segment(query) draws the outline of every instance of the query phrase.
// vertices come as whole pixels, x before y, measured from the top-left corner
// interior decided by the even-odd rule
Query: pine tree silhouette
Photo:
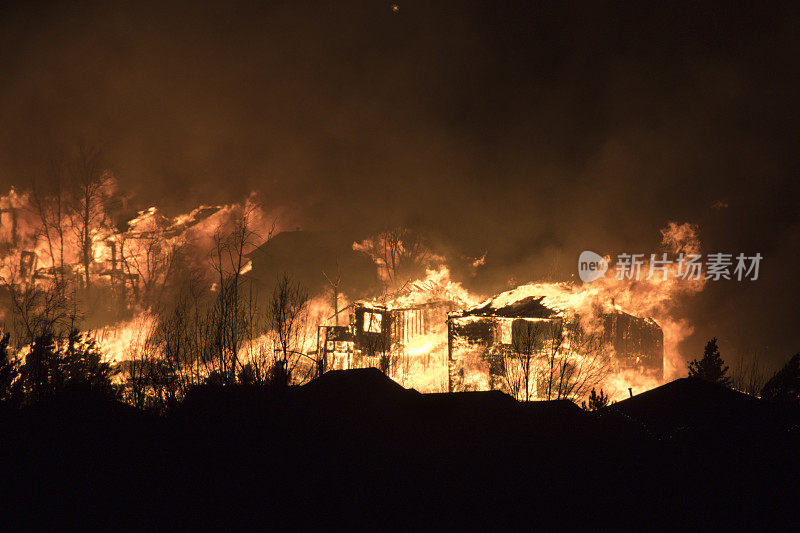
[[[607,406],[609,402],[610,398],[605,394],[602,388],[600,390],[599,395],[596,391],[594,387],[593,387],[587,403],[586,401],[582,402],[581,407],[585,410],[592,411],[596,411],[601,409]]]
[[[703,379],[707,381],[720,384],[726,386],[730,386],[731,382],[730,377],[726,374],[729,368],[724,362],[719,351],[716,338],[712,338],[707,344],[702,358],[694,360],[689,363],[689,377],[695,377]]]

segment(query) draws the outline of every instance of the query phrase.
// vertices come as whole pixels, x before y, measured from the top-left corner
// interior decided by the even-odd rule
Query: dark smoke
[[[795,260],[799,242],[796,139],[800,122],[797,9],[787,4],[719,6],[541,2],[401,2],[397,14],[383,1],[337,2],[208,3],[112,2],[3,2],[0,7],[0,184],[3,190],[45,179],[49,160],[81,139],[103,147],[106,160],[139,208],[154,204],[176,212],[201,204],[238,201],[255,189],[269,204],[286,208],[289,226],[343,229],[361,237],[387,225],[404,224],[423,230],[449,257],[474,258],[486,253],[486,265],[467,285],[487,293],[543,276],[569,279],[580,250],[658,252],[659,230],[670,220],[699,223],[705,251],[760,253],[765,257],[761,280],[753,283],[712,283],[684,308],[697,329],[683,352],[698,355],[708,337],[719,336],[723,356],[759,350],[776,366],[800,348],[796,308],[800,290]]]

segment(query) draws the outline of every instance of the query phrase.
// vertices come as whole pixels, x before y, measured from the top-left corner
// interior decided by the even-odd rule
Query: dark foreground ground
[[[594,529],[644,530],[705,525],[712,529],[796,527],[800,502],[800,424],[796,414],[707,383],[683,379],[590,414],[567,402],[518,403],[499,393],[423,395],[402,388],[373,370],[330,372],[316,382],[278,395],[261,389],[198,390],[164,420],[119,404],[74,397],[20,411],[3,413],[0,440],[3,491],[1,524],[43,525],[148,529],[249,526],[264,529],[384,529],[493,530],[513,528],[572,530],[588,526]]]

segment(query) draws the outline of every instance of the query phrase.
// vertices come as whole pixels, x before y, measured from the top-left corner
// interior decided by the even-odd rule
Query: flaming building
[[[542,380],[548,360],[557,356],[560,367],[558,378],[562,381],[596,379],[621,372],[633,372],[658,381],[663,377],[663,332],[655,320],[626,313],[612,302],[593,303],[589,308],[582,300],[572,300],[569,286],[547,285],[522,286],[470,307],[461,299],[442,291],[434,284],[410,287],[404,296],[385,301],[359,301],[349,307],[349,324],[319,326],[317,349],[328,369],[377,367],[402,384],[425,392],[498,389],[521,396],[510,384],[510,373],[519,375],[521,362],[526,360],[531,378],[527,398],[544,398],[547,387]]]
[[[448,337],[449,391],[499,389],[521,396],[519,392],[507,390],[527,374],[524,397],[546,399],[551,398],[554,379],[562,386],[571,380],[580,383],[598,380],[607,374],[633,371],[659,381],[663,378],[663,332],[653,319],[634,316],[623,311],[612,302],[595,302],[589,305],[575,295],[567,285],[526,285],[503,293],[467,309],[451,313],[448,318]]]

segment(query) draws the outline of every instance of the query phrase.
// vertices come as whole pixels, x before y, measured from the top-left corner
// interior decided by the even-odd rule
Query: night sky
[[[489,293],[548,275],[564,280],[575,273],[579,251],[658,253],[659,229],[672,221],[698,224],[704,252],[761,253],[764,257],[758,282],[716,282],[681,304],[696,331],[684,347],[684,355],[700,354],[708,337],[719,336],[722,353],[730,359],[757,349],[775,367],[799,351],[800,235],[798,170],[800,55],[798,6],[785,3],[658,4],[647,2],[396,2],[337,2],[208,3],[190,2],[0,2],[0,191],[44,179],[49,160],[81,139],[98,146],[137,208],[157,204],[173,214],[204,203],[237,202],[255,189],[268,207],[283,209],[285,226],[349,231],[361,237],[389,224],[405,224],[422,230],[454,262],[486,254],[486,266],[465,284]]]

